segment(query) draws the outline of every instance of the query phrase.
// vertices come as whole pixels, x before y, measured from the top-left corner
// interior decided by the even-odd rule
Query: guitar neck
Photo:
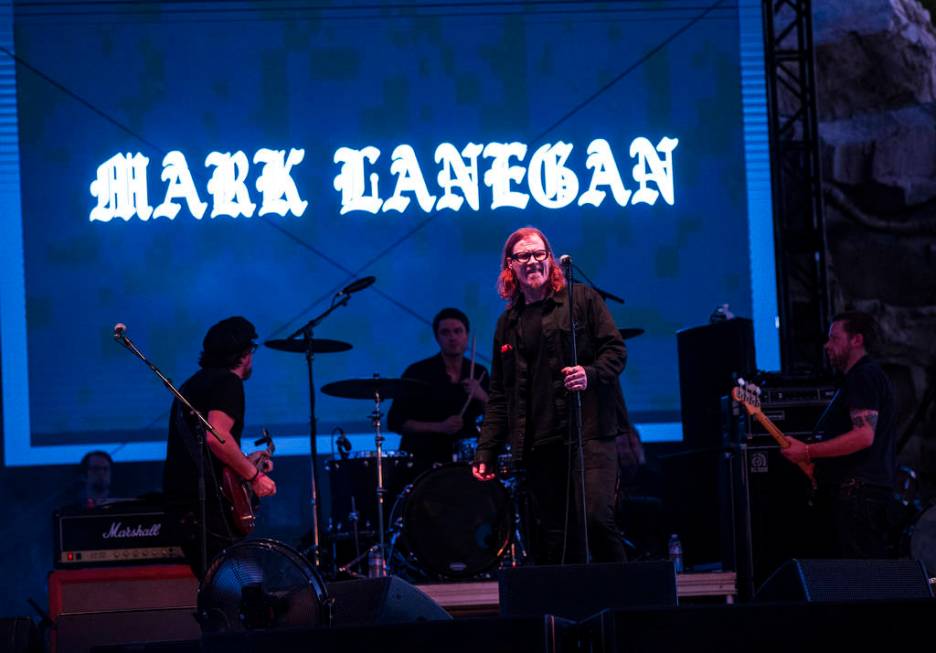
[[[790,447],[791,443],[787,437],[763,412],[760,407],[759,402],[753,401],[749,401],[743,390],[739,387],[734,389],[732,393],[732,397],[744,405],[749,415],[755,418],[765,429],[768,433],[777,443],[781,449],[786,449]],[[814,463],[801,461],[796,464],[810,480],[813,490],[817,489],[814,473]],[[754,386],[754,391],[759,395],[759,391]]]
[[[755,418],[765,429],[778,444],[782,448],[786,448],[790,446],[790,444],[781,430],[762,412],[760,411],[754,413]]]

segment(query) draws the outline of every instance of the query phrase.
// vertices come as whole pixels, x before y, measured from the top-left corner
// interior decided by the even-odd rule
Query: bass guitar
[[[738,386],[732,389],[732,398],[744,407],[749,415],[758,421],[761,425],[783,450],[788,448],[790,443],[785,434],[762,412],[760,399],[761,391],[757,385],[745,382],[744,379],[738,379]],[[808,478],[813,490],[817,489],[813,463],[800,462],[796,464]]]

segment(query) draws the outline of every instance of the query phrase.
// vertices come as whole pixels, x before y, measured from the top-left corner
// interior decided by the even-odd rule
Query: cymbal
[[[645,329],[641,328],[620,328],[619,331],[623,339],[627,340],[641,335],[645,333]]]
[[[311,351],[313,354],[324,353],[332,353],[346,351],[352,349],[352,344],[343,341],[326,339],[310,339]],[[297,353],[306,353],[306,341],[303,339],[276,339],[264,341],[265,346],[275,350]]]
[[[411,379],[401,378],[388,378],[378,377],[376,378],[350,379],[332,382],[320,387],[323,393],[331,396],[354,399],[373,399],[378,391],[382,399],[392,399],[419,394],[428,390],[430,386],[423,382]]]

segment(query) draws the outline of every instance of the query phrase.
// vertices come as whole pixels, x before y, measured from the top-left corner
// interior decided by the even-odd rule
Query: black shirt
[[[194,431],[195,419],[175,400],[171,411],[163,487],[168,508],[173,512],[198,514],[198,480],[197,463],[198,449]],[[231,371],[223,369],[201,369],[182,385],[180,392],[206,419],[211,410],[222,411],[234,420],[231,435],[239,445],[244,424],[245,401],[242,379]],[[210,463],[205,469],[207,522],[210,531],[220,534],[230,535],[230,527],[226,518],[220,492],[220,484],[223,465],[206,447],[207,459]]]
[[[534,446],[553,441],[558,441],[565,435],[557,430],[558,421],[554,416],[554,385],[556,380],[550,367],[546,339],[542,337],[544,308],[544,300],[523,305],[520,315],[521,328],[520,351],[526,361],[530,377],[530,381],[527,387],[527,402],[529,407],[529,418],[526,423],[526,446]]]
[[[629,428],[619,377],[626,364],[627,352],[625,344],[601,296],[589,287],[576,284],[573,290],[572,308],[575,315],[578,361],[585,368],[589,386],[582,394],[582,431],[584,440],[614,437]],[[475,461],[492,464],[503,443],[510,443],[514,458],[522,458],[527,450],[527,423],[534,417],[530,408],[531,371],[522,352],[522,325],[519,320],[526,303],[520,294],[514,302],[498,319],[493,342],[490,394]],[[565,391],[561,369],[571,364],[570,321],[566,290],[548,296],[543,302],[540,339],[545,343],[545,361],[553,380],[552,414],[555,425],[554,432],[565,438],[569,427],[569,393]],[[537,439],[537,445],[546,443]]]
[[[453,383],[446,370],[441,353],[408,366],[402,377],[425,382],[429,389],[424,396],[419,397],[395,399],[388,414],[388,429],[401,434],[400,449],[410,453],[421,463],[451,462],[455,443],[460,439],[477,437],[477,423],[484,411],[484,404],[475,398],[471,401],[464,413],[462,431],[453,435],[441,433],[402,433],[402,425],[408,420],[438,422],[459,414],[468,396],[460,381],[469,377],[470,361],[463,358],[459,383]],[[483,388],[488,391],[489,377],[485,367],[475,363],[474,378],[479,379]]]
[[[896,412],[893,386],[879,365],[867,356],[863,356],[846,374],[839,389],[816,426],[816,435],[828,439],[846,433],[853,428],[850,415],[851,411],[869,410],[878,411],[878,420],[872,445],[865,449],[842,457],[817,460],[817,478],[823,485],[833,485],[854,478],[869,484],[890,487],[894,484],[896,469]]]

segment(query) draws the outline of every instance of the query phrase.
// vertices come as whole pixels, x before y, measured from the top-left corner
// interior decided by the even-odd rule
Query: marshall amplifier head
[[[91,508],[69,507],[60,509],[54,513],[54,568],[71,568],[145,562],[162,563],[183,561],[184,557],[179,542],[164,510],[155,502],[134,499],[116,501]]]

